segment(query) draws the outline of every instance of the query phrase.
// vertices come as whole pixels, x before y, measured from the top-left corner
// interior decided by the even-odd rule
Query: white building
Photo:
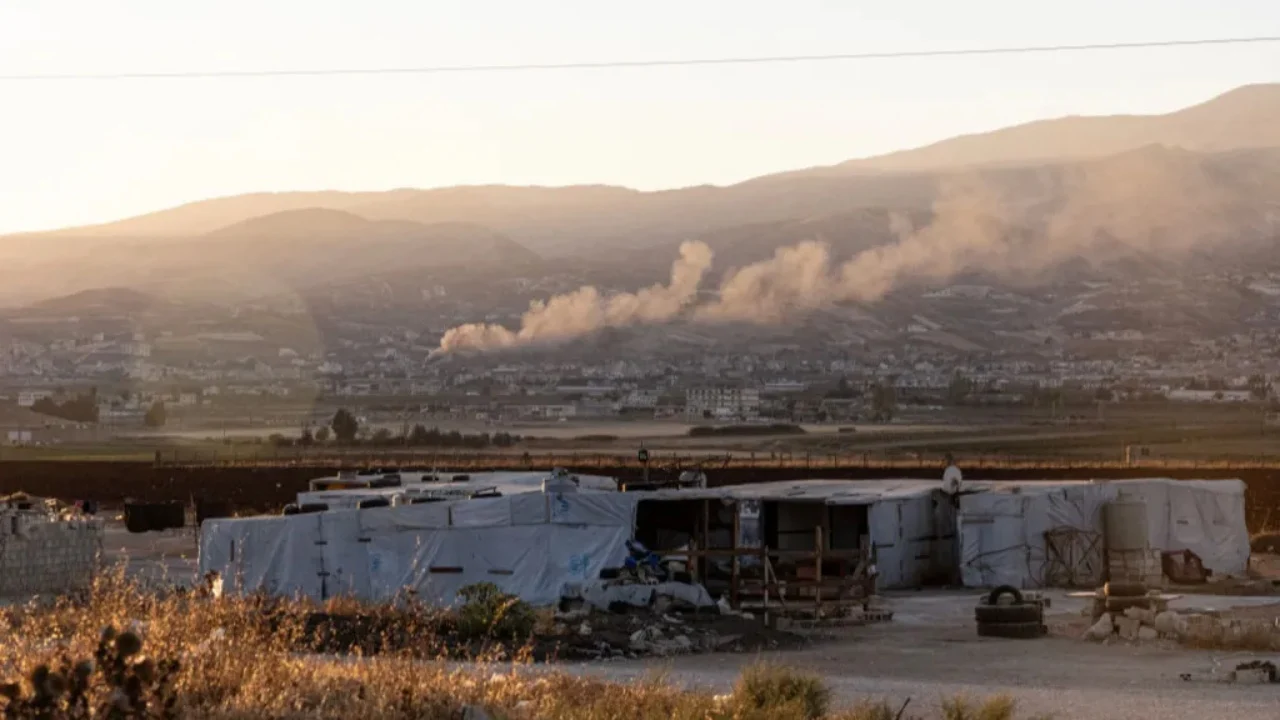
[[[660,395],[659,391],[651,390],[636,389],[629,393],[621,402],[621,407],[629,409],[646,409],[651,410],[656,408]]]
[[[686,393],[686,413],[692,418],[705,418],[708,414],[713,418],[750,418],[758,415],[760,407],[760,395],[758,390],[754,388],[719,387],[690,388]]]
[[[53,390],[39,389],[41,390],[21,390],[18,394],[17,404],[21,407],[31,407],[38,401],[42,399],[51,398],[54,394]]]

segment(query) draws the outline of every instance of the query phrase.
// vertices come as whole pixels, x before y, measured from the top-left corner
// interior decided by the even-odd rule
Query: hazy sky
[[[1013,56],[706,67],[409,76],[242,79],[0,82],[0,233],[105,221],[211,196],[285,189],[380,189],[486,183],[531,184],[612,183],[647,189],[734,181],[769,172],[831,163],[1047,116],[1165,111],[1200,101],[1240,84],[1280,80],[1280,44],[1275,45]],[[1280,4],[1274,0],[1082,0],[1057,4],[1021,0],[771,1],[652,0],[642,3],[551,0],[305,0],[2,0],[0,4],[0,75],[540,63],[888,51],[1018,45],[1069,44],[1280,34]]]

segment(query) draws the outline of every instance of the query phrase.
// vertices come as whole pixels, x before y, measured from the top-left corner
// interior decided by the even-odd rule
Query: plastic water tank
[[[1107,503],[1103,506],[1104,531],[1107,550],[1113,552],[1134,551],[1147,550],[1148,544],[1147,509],[1144,501],[1121,489],[1114,501]]]

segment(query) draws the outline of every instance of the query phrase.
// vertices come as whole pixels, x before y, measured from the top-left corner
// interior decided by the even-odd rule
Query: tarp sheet
[[[626,541],[631,537],[635,495],[588,493],[545,496],[533,493],[515,496],[261,518],[209,520],[201,529],[200,572],[217,571],[224,579],[224,592],[243,593],[258,591],[323,599],[343,595],[381,602],[409,592],[424,600],[444,604],[453,603],[460,588],[473,583],[489,582],[534,604],[557,603],[565,587],[596,578],[604,568],[621,566],[626,556]]]
[[[1022,587],[1042,587],[1050,559],[1046,550],[1045,533],[1052,529],[1069,528],[1104,536],[1102,508],[1123,490],[1146,503],[1149,548],[1164,551],[1191,550],[1201,558],[1206,568],[1218,574],[1244,575],[1249,557],[1249,538],[1245,523],[1244,484],[1238,480],[1208,481],[1179,481],[1164,478],[1109,482],[1058,484],[1032,484],[965,495],[960,499],[959,531],[961,535],[961,576],[965,586],[984,587],[1006,584]]]

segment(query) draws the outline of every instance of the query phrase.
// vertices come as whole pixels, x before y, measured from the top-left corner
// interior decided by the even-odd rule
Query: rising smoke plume
[[[861,252],[840,266],[832,265],[827,244],[813,240],[777,249],[773,257],[729,272],[721,283],[717,302],[697,308],[696,319],[709,322],[728,321],[775,323],[794,314],[848,301],[874,302],[907,279],[940,280],[970,269],[990,267],[1007,262],[1010,234],[1001,219],[1002,212],[995,198],[979,186],[952,186],[935,202],[933,222],[917,231],[904,215],[890,215],[890,227],[899,240]]]
[[[1257,214],[1258,199],[1243,202],[1186,154],[1151,150],[1065,168],[1059,172],[1001,178],[979,174],[953,176],[943,183],[929,223],[917,229],[905,215],[891,215],[889,225],[897,240],[858,253],[844,263],[834,263],[825,242],[808,241],[777,249],[771,258],[729,271],[723,278],[716,301],[692,309],[691,318],[699,322],[777,323],[795,315],[845,302],[874,302],[906,283],[937,283],[973,270],[1014,280],[1028,279],[1071,259],[1098,261],[1143,255],[1175,262],[1197,248],[1217,247],[1232,240],[1241,226],[1276,229],[1276,218]],[[440,350],[503,347],[578,336],[601,328],[665,322],[686,311],[697,295],[698,285],[710,262],[712,252],[702,243],[685,243],[668,286],[656,285],[636,293],[603,298],[590,286],[530,307],[518,332],[491,325],[467,325],[448,331]]]
[[[711,262],[713,252],[703,242],[686,242],[680,246],[680,256],[673,264],[669,283],[653,285],[632,293],[604,296],[593,286],[584,286],[575,291],[532,303],[522,317],[520,328],[514,331],[497,324],[469,324],[450,329],[443,337],[437,354],[463,350],[484,350],[515,347],[543,342],[557,342],[585,335],[604,328],[668,322],[689,306],[696,298],[700,283]]]

